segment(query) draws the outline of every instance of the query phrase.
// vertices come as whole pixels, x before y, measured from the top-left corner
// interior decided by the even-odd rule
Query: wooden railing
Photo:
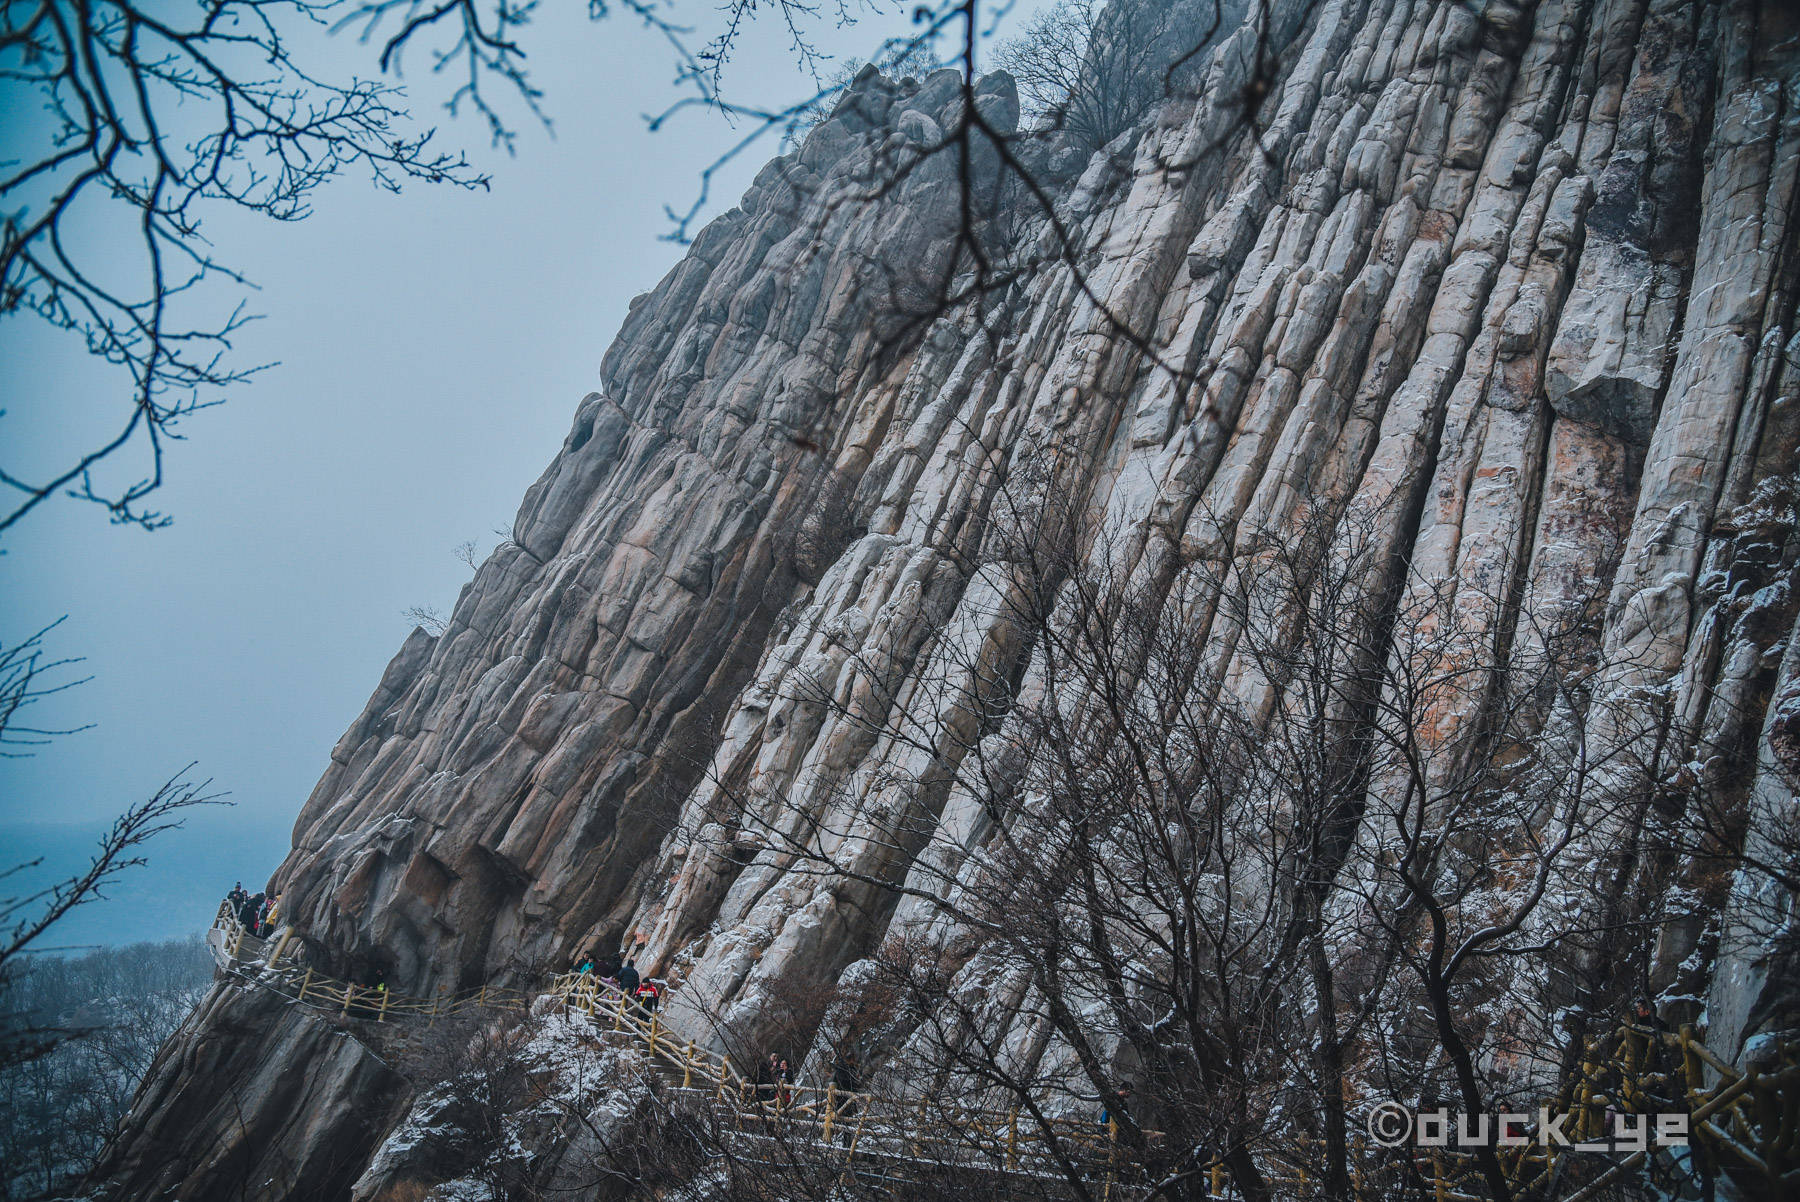
[[[207,935],[206,943],[221,970],[316,1009],[380,1021],[401,1017],[434,1019],[477,1011],[526,1011],[536,994],[489,986],[453,993],[445,991],[428,997],[411,996],[388,990],[384,982],[356,983],[329,977],[300,962],[302,945],[291,926],[282,926],[263,939],[247,931],[228,904],[222,904]]]
[[[314,1008],[361,1020],[436,1019],[476,1011],[521,1012],[546,995],[642,1048],[666,1079],[722,1108],[740,1128],[843,1153],[844,1170],[853,1172],[855,1159],[910,1162],[935,1167],[1061,1178],[1072,1168],[1101,1187],[1106,1201],[1135,1193],[1142,1179],[1131,1152],[1118,1143],[1116,1126],[1067,1118],[1031,1119],[1019,1111],[955,1106],[940,1099],[747,1079],[729,1056],[669,1025],[668,1019],[587,972],[556,976],[541,994],[491,987],[420,997],[330,978],[299,962],[300,942],[290,926],[258,939],[223,904],[206,940],[221,970]],[[1603,1137],[1609,1112],[1646,1115],[1673,1108],[1689,1114],[1690,1136],[1742,1178],[1768,1186],[1770,1197],[1800,1196],[1800,1068],[1787,1048],[1780,1070],[1741,1072],[1706,1049],[1687,1026],[1676,1032],[1625,1024],[1604,1039],[1588,1041],[1583,1064],[1561,1096],[1546,1103],[1552,1114],[1567,1115],[1563,1129],[1573,1144]],[[1435,1202],[1480,1202],[1486,1192],[1472,1154],[1458,1149],[1380,1149],[1354,1138],[1349,1143],[1353,1193],[1360,1199],[1385,1199],[1423,1186]],[[1565,1172],[1570,1148],[1541,1144],[1534,1130],[1528,1143],[1502,1150],[1502,1166],[1515,1193],[1584,1202],[1644,1162],[1649,1149],[1613,1164]],[[1315,1183],[1305,1165],[1322,1151],[1315,1140],[1284,1139],[1285,1152],[1258,1157],[1270,1187],[1305,1192]],[[1217,1160],[1203,1167],[1214,1197],[1232,1197],[1225,1165]],[[1163,1137],[1147,1131],[1152,1151]]]
[[[646,1010],[617,989],[588,973],[554,977],[548,992],[573,1009],[585,1013],[598,1027],[632,1037],[681,1088],[700,1091],[725,1108],[740,1127],[778,1129],[782,1138],[829,1148],[841,1142],[846,1166],[858,1156],[907,1159],[966,1169],[985,1159],[1002,1171],[1033,1172],[1055,1165],[1057,1150],[1087,1165],[1118,1159],[1112,1131],[1096,1122],[1060,1118],[1036,1125],[1015,1111],[949,1106],[912,1096],[895,1097],[839,1088],[834,1081],[822,1086],[746,1079],[728,1055],[675,1030],[661,1013]]]
[[[1605,1041],[1591,1041],[1571,1098],[1569,1129],[1583,1140],[1602,1137],[1608,1110],[1637,1115],[1671,1111],[1687,1113],[1690,1139],[1718,1159],[1736,1177],[1770,1187],[1772,1197],[1800,1197],[1800,1069],[1793,1046],[1781,1049],[1780,1066],[1770,1071],[1741,1071],[1703,1047],[1690,1024],[1673,1031],[1626,1023]],[[1572,1196],[1570,1202],[1589,1199],[1648,1159],[1648,1149],[1633,1153]],[[1556,1149],[1551,1149],[1540,1172],[1523,1183],[1539,1189],[1554,1179]]]

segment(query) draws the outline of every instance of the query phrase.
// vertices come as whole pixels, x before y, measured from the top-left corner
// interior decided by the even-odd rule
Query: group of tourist
[[[765,1061],[758,1064],[755,1085],[758,1098],[765,1103],[774,1102],[780,1109],[786,1109],[790,1102],[794,1074],[788,1060],[771,1051]]]
[[[280,894],[248,893],[241,882],[236,883],[226,898],[231,910],[248,933],[259,938],[266,937],[277,928],[280,905]]]
[[[601,960],[597,967],[591,957],[582,957],[575,970],[582,975],[594,975],[603,984],[618,991],[633,1002],[637,1010],[646,1018],[655,1012],[661,999],[662,989],[656,982],[642,978],[635,965],[635,961],[610,954]]]
[[[764,1061],[758,1062],[755,1083],[755,1088],[760,1101],[776,1103],[781,1109],[788,1106],[796,1074],[789,1060],[772,1051]],[[830,1081],[839,1095],[855,1095],[861,1091],[863,1084],[860,1066],[852,1055],[844,1053],[834,1057]],[[847,1101],[840,1105],[847,1107],[854,1104]],[[849,1111],[840,1109],[841,1114]]]

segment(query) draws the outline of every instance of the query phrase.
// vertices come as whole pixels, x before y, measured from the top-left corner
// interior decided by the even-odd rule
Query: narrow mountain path
[[[821,1156],[842,1155],[844,1172],[898,1181],[938,1172],[1028,1178],[1037,1188],[1066,1181],[1070,1166],[1108,1202],[1146,1193],[1146,1173],[1109,1126],[1072,1119],[1051,1119],[1047,1129],[1012,1111],[955,1105],[947,1100],[748,1080],[730,1059],[589,973],[563,973],[537,993],[490,986],[421,998],[332,978],[299,962],[303,942],[289,926],[264,939],[251,934],[225,903],[207,933],[207,946],[222,973],[322,1012],[368,1022],[419,1022],[472,1013],[527,1013],[542,999],[585,1015],[601,1038],[636,1046],[666,1085],[738,1128],[749,1147],[768,1145],[771,1162],[801,1146]],[[1686,1152],[1655,1147],[1654,1131],[1642,1152],[1622,1149],[1606,1136],[1610,1115],[1651,1115],[1684,1105],[1690,1137],[1753,1198],[1791,1197],[1800,1186],[1800,1069],[1795,1048],[1784,1048],[1780,1070],[1740,1072],[1707,1049],[1687,1026],[1677,1032],[1625,1024],[1606,1038],[1591,1040],[1580,1075],[1566,1092],[1526,1116],[1531,1135],[1502,1157],[1515,1193],[1585,1202],[1656,1157]],[[1428,1189],[1436,1202],[1480,1202],[1474,1159],[1454,1147],[1417,1147],[1412,1157],[1357,1140],[1354,1189],[1359,1200],[1388,1198],[1406,1182]],[[1309,1176],[1297,1162],[1268,1164],[1264,1177],[1275,1187],[1308,1189]],[[1222,1163],[1206,1167],[1213,1197],[1234,1197]],[[1546,1117],[1569,1141],[1563,1146],[1534,1137]],[[1150,1132],[1152,1156],[1160,1152],[1160,1133]],[[1359,1168],[1373,1158],[1380,1171]]]

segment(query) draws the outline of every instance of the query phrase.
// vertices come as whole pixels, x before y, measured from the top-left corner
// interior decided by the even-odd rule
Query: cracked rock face
[[[1131,572],[1162,572],[1290,528],[1309,499],[1381,512],[1381,547],[1428,576],[1469,580],[1527,610],[1605,596],[1596,656],[1671,696],[1691,731],[1754,750],[1704,767],[1765,841],[1793,823],[1800,725],[1794,496],[1800,352],[1795,326],[1800,156],[1800,20],[1782,5],[1653,0],[1279,0],[1263,32],[1277,62],[1266,94],[1250,90],[1258,29],[1220,33],[1196,97],[1169,101],[1135,134],[1054,175],[1058,219],[1079,247],[994,293],[932,313],[961,215],[953,155],[917,157],[957,121],[957,81],[859,79],[852,98],[698,237],[688,257],[632,309],[560,453],[526,495],[513,532],[465,588],[441,638],[414,632],[332,754],[274,883],[321,964],[423,994],[525,975],[616,940],[683,981],[682,992],[748,1022],[776,991],[832,981],[912,915],[799,871],[762,847],[697,840],[730,788],[767,788],[826,812],[848,778],[924,774],[921,752],[802,699],[799,684],[855,693],[850,660],[881,665],[889,695],[950,707],[949,664],[1012,665],[1023,652],[993,613],[1005,581],[965,568],[987,531],[1006,467],[1050,461],[1030,487],[1117,532]],[[278,1180],[275,1157],[310,1166],[309,1190],[346,1192],[405,1103],[405,1083],[311,1023],[221,987],[161,1059],[103,1176],[115,1197],[216,1196],[230,1170]],[[1738,883],[1711,963],[1695,969],[1696,934],[1666,933],[1659,960],[1711,1008],[1713,1047],[1737,1055],[1757,1032],[1793,1025],[1794,965],[1756,954],[1788,922]],[[995,246],[1052,245],[1044,217],[1019,198],[974,216]],[[975,99],[990,122],[1016,119],[1010,82],[990,78]],[[248,1122],[267,1154],[228,1164],[210,1152]],[[979,821],[945,803],[946,842],[977,842]],[[898,160],[914,165],[870,202],[868,179]],[[378,1103],[355,1113],[335,1102],[358,1090]]]

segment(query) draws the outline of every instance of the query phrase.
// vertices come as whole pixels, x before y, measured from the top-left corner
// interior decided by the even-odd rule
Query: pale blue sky
[[[671,59],[652,36],[626,23],[582,20],[584,5],[552,0],[526,42],[557,136],[525,126],[515,159],[489,150],[481,127],[428,112],[441,93],[426,79],[412,104],[494,174],[489,193],[418,187],[393,197],[346,178],[320,193],[311,219],[280,227],[243,214],[217,213],[205,227],[220,255],[262,285],[252,306],[266,316],[238,339],[241,362],[281,361],[222,407],[190,418],[156,503],[177,521],[158,533],[110,527],[96,508],[63,501],[26,520],[0,556],[0,637],[13,640],[67,613],[48,650],[83,657],[92,681],[42,707],[39,722],[95,725],[22,760],[0,761],[0,862],[44,854],[65,865],[111,815],[193,760],[237,805],[201,815],[151,848],[151,861],[110,902],[87,909],[58,932],[61,943],[113,942],[175,934],[200,926],[234,878],[259,885],[284,854],[299,805],[410,627],[401,612],[414,604],[447,609],[469,572],[452,548],[474,538],[484,555],[558,445],[632,296],[650,287],[679,257],[663,207],[691,202],[701,168],[740,134],[697,111],[651,135],[639,115],[670,97]],[[119,381],[20,319],[0,324],[0,439],[52,439],[97,397],[117,398]],[[746,47],[733,68],[741,95],[792,97],[806,86],[772,31]],[[824,33],[839,54],[865,54],[901,22]],[[714,212],[734,200],[772,149],[753,152],[716,184]],[[373,51],[339,37],[324,52],[368,73]]]

